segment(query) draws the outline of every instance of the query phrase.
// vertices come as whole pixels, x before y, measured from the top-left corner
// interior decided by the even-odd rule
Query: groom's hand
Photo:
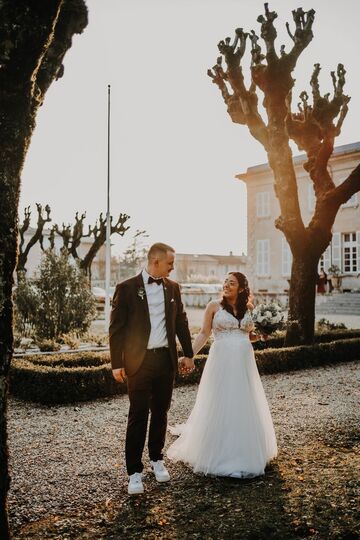
[[[180,373],[184,375],[185,374],[192,372],[195,368],[195,366],[193,358],[183,357],[182,356],[179,360],[179,367]]]
[[[126,378],[125,368],[120,368],[118,369],[113,369],[112,372],[113,376],[116,381],[120,383],[125,382]]]

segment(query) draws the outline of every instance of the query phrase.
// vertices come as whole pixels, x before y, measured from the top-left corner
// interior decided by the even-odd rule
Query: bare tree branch
[[[257,21],[261,23],[261,38],[265,41],[267,52],[266,58],[268,65],[270,64],[278,59],[275,49],[275,42],[277,35],[275,27],[273,23],[278,16],[276,12],[270,12],[268,7],[268,3],[264,3],[265,11],[265,18],[262,14],[258,17]]]
[[[329,94],[321,95],[318,79],[321,67],[315,63],[310,82],[312,88],[313,104],[308,104],[308,96],[305,91],[300,94],[301,103],[298,107],[300,112],[293,114],[288,114],[286,122],[288,134],[297,144],[299,148],[305,150],[309,160],[304,164],[304,168],[308,171],[313,182],[316,197],[320,198],[335,187],[332,179],[327,169],[328,161],[333,151],[335,138],[340,133],[341,127],[348,110],[349,97],[343,93],[345,81],[345,70],[343,65],[339,64],[337,70],[337,77],[333,71],[331,75],[334,89],[333,99],[329,100]]]
[[[38,215],[37,227],[33,235],[30,239],[25,248],[23,250],[24,240],[24,234],[26,230],[28,230],[30,222],[30,216],[31,214],[28,206],[25,210],[25,218],[22,226],[20,230],[21,241],[19,247],[19,252],[17,268],[17,273],[26,271],[26,264],[29,252],[34,245],[39,241],[42,250],[43,248],[43,230],[46,223],[51,221],[50,214],[51,210],[48,204],[44,208],[46,216],[43,215],[43,209],[41,204],[36,203]]]
[[[89,233],[93,235],[94,240],[87,253],[84,258],[80,260],[80,267],[87,273],[90,278],[91,274],[91,265],[97,253],[104,244],[106,240],[106,220],[101,212],[98,223],[97,220],[93,228],[89,228]],[[126,221],[129,219],[129,215],[120,213],[120,214],[114,226],[112,223],[113,219],[110,215],[110,220],[111,226],[110,231],[111,235],[115,233],[123,236],[130,226],[125,226]]]
[[[227,67],[226,74],[221,67],[221,59],[218,58],[216,66],[214,66],[213,71],[208,70],[208,74],[221,90],[224,100],[228,107],[228,113],[234,122],[247,125],[252,135],[267,149],[268,143],[268,136],[266,126],[258,111],[258,99],[255,85],[252,83],[249,90],[246,89],[240,63],[246,49],[246,41],[248,34],[244,32],[242,28],[238,28],[235,32],[235,38],[232,45],[230,37],[221,41],[218,45],[219,51],[224,57]],[[231,87],[233,92],[231,95],[226,86],[227,81]],[[253,58],[255,59],[257,53],[253,52]],[[254,38],[252,35],[252,43],[254,43]]]
[[[295,23],[295,31],[294,36],[291,32],[289,23],[286,23],[286,27],[289,35],[294,43],[292,50],[284,58],[288,62],[292,70],[295,66],[298,58],[302,52],[309,44],[313,38],[312,28],[315,16],[315,10],[312,9],[306,12],[301,8],[292,11],[293,19]]]

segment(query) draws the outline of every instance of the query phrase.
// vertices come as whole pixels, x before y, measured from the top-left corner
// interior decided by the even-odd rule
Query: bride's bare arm
[[[207,341],[211,333],[212,325],[212,321],[215,313],[219,308],[218,302],[212,300],[207,306],[205,310],[204,315],[202,326],[200,332],[196,337],[193,344],[193,351],[195,356],[200,351]]]

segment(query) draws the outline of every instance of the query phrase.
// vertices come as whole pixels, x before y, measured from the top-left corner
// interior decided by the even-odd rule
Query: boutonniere
[[[143,300],[146,295],[146,293],[144,287],[140,287],[137,292],[138,296]]]

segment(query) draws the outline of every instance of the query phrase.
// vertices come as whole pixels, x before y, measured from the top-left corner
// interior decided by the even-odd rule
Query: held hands
[[[125,382],[126,378],[127,378],[126,376],[125,369],[123,368],[119,368],[117,369],[113,369],[112,372],[113,376],[116,381],[120,383]]]
[[[266,334],[258,334],[252,331],[251,331],[249,335],[251,343],[252,342],[256,342],[260,340],[261,341],[265,341],[270,337]]]
[[[191,373],[195,368],[195,366],[193,358],[184,357],[180,357],[178,361],[179,365],[179,371],[181,375],[185,375]]]

